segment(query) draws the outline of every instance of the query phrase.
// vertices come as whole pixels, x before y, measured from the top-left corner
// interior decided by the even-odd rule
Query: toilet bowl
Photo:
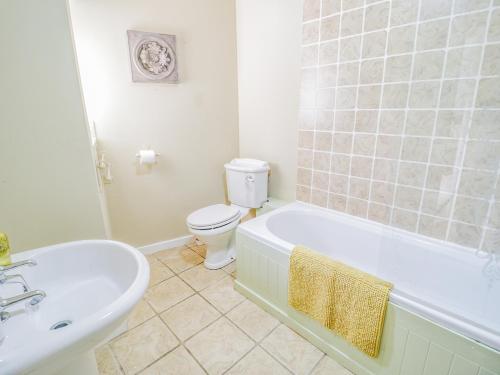
[[[215,204],[196,211],[189,215],[187,219],[187,225],[191,233],[195,235],[198,239],[206,245],[207,250],[204,265],[209,269],[218,269],[223,267],[235,260],[235,231],[242,218],[247,215],[250,209],[233,205]]]
[[[235,240],[236,229],[242,218],[246,217],[251,208],[260,208],[267,199],[267,191],[269,167],[268,162],[252,159],[234,159],[229,163],[225,164],[228,195],[231,205],[217,204],[205,207],[193,212],[187,217],[186,222],[189,231],[205,244],[207,248],[204,266],[209,269],[220,269],[236,259]]]

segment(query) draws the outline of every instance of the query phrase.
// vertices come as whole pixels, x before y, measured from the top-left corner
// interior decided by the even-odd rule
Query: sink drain
[[[70,320],[63,320],[53,324],[50,328],[50,330],[55,330],[63,328],[72,324],[72,321]]]

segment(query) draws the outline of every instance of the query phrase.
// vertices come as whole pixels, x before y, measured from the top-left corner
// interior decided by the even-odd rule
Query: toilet
[[[242,219],[247,216],[252,208],[260,208],[267,200],[269,166],[267,162],[254,159],[234,159],[230,162],[225,164],[227,189],[230,205],[218,204],[207,206],[191,213],[186,220],[189,231],[208,247],[204,264],[207,269],[220,269],[236,259],[235,245],[235,237],[236,229]]]

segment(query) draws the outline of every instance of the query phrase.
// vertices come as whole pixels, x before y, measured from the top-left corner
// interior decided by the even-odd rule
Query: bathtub
[[[265,214],[240,225],[237,230],[237,289],[293,328],[356,374],[423,374],[428,375],[481,374],[500,374],[500,280],[495,279],[496,265],[491,257],[480,256],[471,249],[436,240],[344,214],[297,202]],[[342,262],[393,283],[379,358],[373,359],[358,351],[332,332],[287,305],[287,284],[290,252],[296,244],[302,244]]]

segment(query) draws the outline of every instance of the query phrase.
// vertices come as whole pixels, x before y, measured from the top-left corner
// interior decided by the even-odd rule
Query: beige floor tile
[[[200,291],[214,284],[221,279],[226,276],[226,273],[220,269],[216,270],[210,270],[204,267],[204,265],[199,265],[184,272],[179,275],[188,284],[197,291]]]
[[[141,375],[201,375],[205,373],[183,346],[180,346],[160,360],[142,372]]]
[[[284,365],[294,373],[303,374],[309,373],[322,357],[323,353],[311,344],[290,329],[284,325],[281,325],[271,333],[260,345],[264,348],[276,358]]]
[[[188,244],[188,247],[204,258],[205,258],[206,254],[206,245],[203,244],[199,245],[195,243],[197,242],[193,242]]]
[[[223,317],[187,341],[185,345],[188,349],[208,372],[210,374],[220,374],[228,369],[253,347],[254,343],[227,319]]]
[[[155,311],[159,313],[164,311],[170,307],[192,295],[194,292],[189,286],[176,276],[175,276],[147,290],[144,298],[148,301]]]
[[[218,309],[224,313],[230,310],[239,303],[240,303],[246,298],[234,290],[234,280],[230,275],[225,275],[225,277],[217,282],[211,286],[203,290],[200,294],[203,296]]]
[[[156,314],[153,310],[145,300],[141,299],[132,311],[127,320],[128,328],[129,330],[137,326],[147,320],[153,317]]]
[[[203,262],[203,258],[195,252],[185,246],[176,248],[164,250],[154,254],[155,257],[175,272],[178,273],[193,267]]]
[[[229,274],[233,277],[236,277],[236,261],[231,262],[231,263],[224,267],[223,268],[224,271]]]
[[[230,370],[226,373],[229,375],[285,375],[290,373],[267,353],[259,347],[256,347],[246,356]]]
[[[183,341],[191,336],[217,319],[221,315],[211,305],[198,295],[195,295],[176,305],[165,312],[160,316],[163,320],[176,335]]]
[[[95,350],[95,355],[99,373],[101,375],[120,375],[123,373],[120,369],[119,365],[114,358],[111,350],[108,345],[103,345]]]
[[[175,274],[171,270],[152,255],[149,255],[146,257],[149,263],[150,267],[150,279],[149,286],[153,286],[173,276]]]
[[[325,355],[319,363],[314,369],[310,375],[353,375],[353,373],[346,369],[335,361],[329,357]]]
[[[252,302],[247,300],[241,304],[227,314],[227,317],[233,321],[237,325],[246,333],[254,339],[254,340],[259,341],[269,334],[279,323],[279,321],[268,313]]]
[[[141,370],[159,358],[178,345],[178,341],[158,316],[156,317],[129,331],[115,340],[111,342],[110,346],[126,374],[134,374]]]

